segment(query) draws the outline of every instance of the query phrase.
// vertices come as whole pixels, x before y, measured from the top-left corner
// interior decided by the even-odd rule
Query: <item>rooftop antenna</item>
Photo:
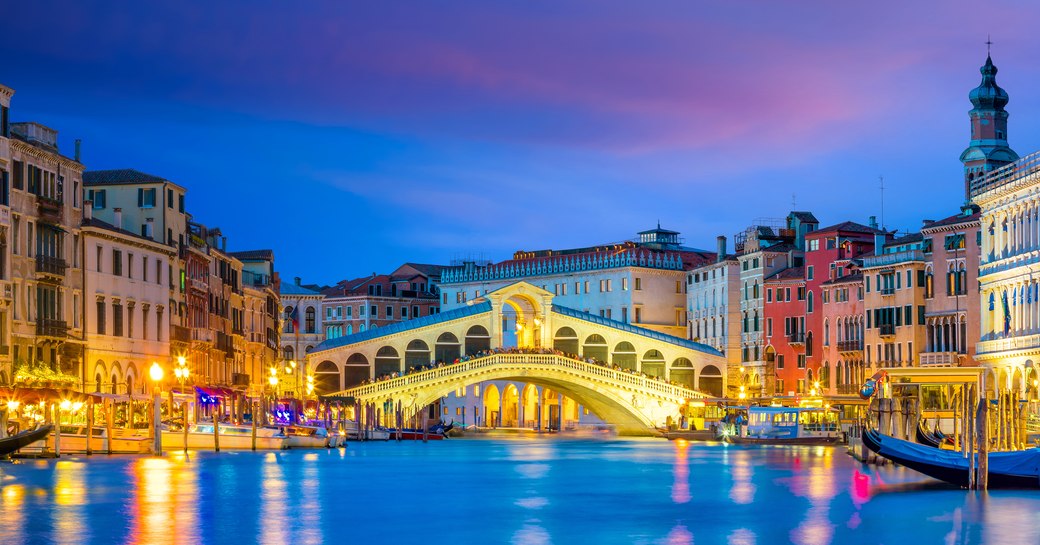
[[[885,228],[884,213],[884,180],[883,176],[879,175],[880,186],[881,198],[881,229],[884,230]]]
[[[796,194],[794,193],[792,193],[792,211],[793,211],[797,210],[796,199]]]

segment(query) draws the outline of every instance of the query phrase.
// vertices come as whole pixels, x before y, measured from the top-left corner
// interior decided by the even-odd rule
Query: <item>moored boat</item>
[[[222,422],[219,426],[219,445],[220,449],[237,450],[247,450],[252,448],[253,441],[252,437],[253,431],[252,426],[226,424]],[[214,431],[212,422],[189,425],[187,436],[187,448],[194,450],[208,450],[214,448]],[[282,450],[288,448],[288,438],[277,429],[258,427],[256,431],[256,449],[261,450]],[[162,433],[162,444],[164,449],[173,449],[184,448],[185,436],[183,429],[178,430],[164,429]]]
[[[291,448],[332,448],[336,446],[336,437],[329,434],[325,427],[297,425],[299,426],[283,426],[282,430],[287,439],[287,445]]]
[[[961,487],[967,487],[969,479],[969,462],[974,461],[957,451],[939,449],[906,441],[882,434],[875,430],[868,430],[863,433],[862,439],[865,446],[877,454],[894,462],[939,480]],[[1021,451],[1001,452],[988,453],[988,487],[993,488],[1040,488],[1040,449],[1034,448]]]
[[[838,412],[831,409],[814,407],[749,407],[747,425],[741,426],[739,433],[724,435],[725,440],[735,444],[802,445],[830,445],[839,443],[843,437],[838,421]]]
[[[14,435],[0,439],[0,458],[14,453],[27,446],[48,436],[53,429],[53,425],[45,425],[35,429],[25,430]]]

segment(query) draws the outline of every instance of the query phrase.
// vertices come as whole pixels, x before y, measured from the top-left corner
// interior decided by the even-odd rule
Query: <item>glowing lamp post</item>
[[[157,362],[153,362],[149,370],[149,375],[154,384],[153,391],[153,452],[157,455],[162,455],[161,424],[161,383],[164,373],[162,368]]]
[[[190,372],[186,365],[186,360],[184,356],[179,356],[177,360],[177,365],[174,370],[175,377],[177,378],[178,382],[182,389],[190,374]],[[183,425],[183,433],[184,437],[183,444],[184,452],[187,453],[188,447],[188,427],[187,398],[185,397],[181,402]],[[184,395],[183,390],[181,394]]]

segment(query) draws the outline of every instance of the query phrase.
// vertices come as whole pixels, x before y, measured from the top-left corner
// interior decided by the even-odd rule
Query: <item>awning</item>
[[[197,393],[210,397],[230,397],[236,394],[235,392],[227,388],[222,387],[202,386],[194,386]]]

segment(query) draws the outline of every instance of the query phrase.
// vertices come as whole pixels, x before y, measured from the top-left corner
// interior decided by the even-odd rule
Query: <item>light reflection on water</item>
[[[862,467],[837,448],[773,448],[640,440],[604,442],[527,439],[353,444],[344,451],[293,451],[274,453],[175,453],[164,457],[77,457],[0,466],[0,544],[30,543],[226,543],[315,544],[345,541],[364,543],[508,543],[523,545],[594,543],[759,545],[777,543],[821,544],[934,542],[955,545],[986,543],[1040,543],[1040,493],[996,491],[985,494],[914,484],[931,481],[907,469]]]

